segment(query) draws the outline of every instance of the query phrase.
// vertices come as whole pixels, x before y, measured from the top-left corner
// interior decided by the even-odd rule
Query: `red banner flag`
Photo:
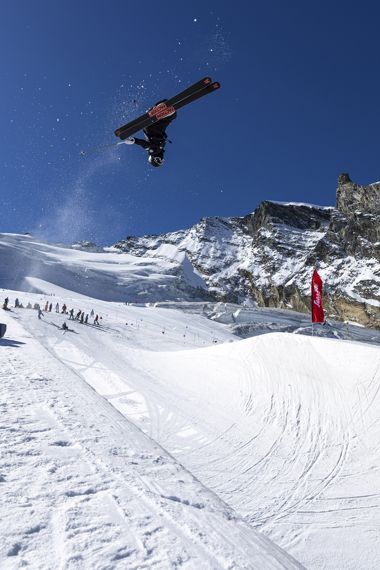
[[[322,293],[323,283],[321,278],[315,269],[312,278],[312,323],[324,323],[324,313],[322,303]]]

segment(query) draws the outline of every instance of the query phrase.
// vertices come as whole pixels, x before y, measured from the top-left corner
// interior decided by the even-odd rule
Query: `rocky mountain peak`
[[[361,212],[363,214],[380,214],[380,181],[367,186],[363,186],[351,181],[350,176],[346,173],[344,173],[339,176],[336,197],[336,209],[346,215],[351,216],[357,212]]]
[[[285,203],[269,201],[263,201],[256,209],[254,213],[244,218],[247,228],[254,237],[262,229],[270,229],[277,225],[285,224],[288,226],[301,230],[318,230],[329,221],[331,213],[331,209],[299,203]]]
[[[334,248],[339,247],[342,255],[371,259],[376,259],[380,261],[380,182],[364,186],[351,181],[348,174],[343,174],[339,177],[336,195],[336,209],[333,213],[329,229],[326,235],[326,239]]]

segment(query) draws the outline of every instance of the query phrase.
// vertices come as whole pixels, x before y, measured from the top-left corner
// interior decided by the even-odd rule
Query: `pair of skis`
[[[178,94],[164,102],[160,103],[139,117],[116,130],[114,134],[122,140],[126,139],[137,132],[151,125],[164,118],[174,114],[177,110],[190,103],[218,89],[221,85],[217,82],[213,82],[210,77],[205,77]]]

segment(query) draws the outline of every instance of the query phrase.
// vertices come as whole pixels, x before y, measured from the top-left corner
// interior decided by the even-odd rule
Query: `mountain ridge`
[[[206,284],[208,296],[218,301],[248,304],[253,303],[263,307],[288,308],[308,313],[310,305],[310,285],[312,270],[317,267],[325,283],[324,300],[327,313],[330,317],[352,320],[370,327],[380,328],[380,183],[362,186],[350,180],[348,173],[339,175],[335,207],[289,202],[262,201],[254,212],[241,217],[219,217],[203,218],[189,229],[164,234],[139,237],[129,236],[113,245],[113,249],[139,256],[150,255],[166,244],[170,244],[187,255],[194,268]]]
[[[336,207],[318,206],[304,203],[264,201],[252,213],[238,217],[208,217],[189,228],[157,235],[129,236],[112,246],[101,248],[90,242],[80,242],[71,246],[53,245],[26,234],[0,234],[0,255],[2,270],[0,285],[4,288],[23,291],[39,291],[38,284],[41,280],[81,294],[98,297],[106,301],[144,303],[197,301],[230,303],[248,307],[252,306],[292,310],[310,314],[310,289],[312,272],[316,266],[324,282],[323,300],[327,319],[357,322],[365,326],[380,329],[380,182],[365,187],[352,182],[347,173],[339,176]]]

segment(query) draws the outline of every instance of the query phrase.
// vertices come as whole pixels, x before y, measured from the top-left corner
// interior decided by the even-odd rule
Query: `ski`
[[[203,88],[212,83],[212,79],[207,76],[195,83],[176,95],[169,99],[167,102],[170,105],[174,105],[191,95],[195,92]]]
[[[131,121],[125,125],[119,128],[115,131],[115,135],[120,138],[123,134],[123,140],[132,134],[131,129],[148,119],[153,119],[153,122],[174,113],[174,109],[172,109],[166,115],[165,112],[166,107],[173,107],[190,96],[202,90],[212,83],[211,77],[205,77],[200,80],[166,101],[157,105],[139,117]],[[158,110],[158,116],[155,120],[155,110]],[[144,127],[140,127],[140,128],[132,132],[136,132]],[[128,131],[129,135],[125,135],[126,131]]]
[[[191,92],[187,90],[177,96],[157,105],[147,113],[116,131],[115,133],[122,141],[139,131],[155,123],[161,119],[172,114],[179,109],[188,104],[220,88],[220,85],[217,81],[212,83],[208,83],[201,88]],[[182,94],[187,92],[189,93],[186,97]]]
[[[201,90],[200,90],[189,96],[185,99],[183,99],[173,105],[176,111],[177,110],[190,103],[195,101],[200,98],[206,95],[215,91],[220,88],[220,83],[218,82],[213,82]]]
[[[182,99],[192,94],[193,92],[203,88],[211,82],[211,77],[205,77],[193,84],[167,101],[166,104],[170,105],[177,102]],[[143,119],[148,118],[148,111],[139,117],[131,121],[125,125],[119,128],[115,131],[115,135],[119,136],[125,129],[130,128],[136,124],[140,123]]]

